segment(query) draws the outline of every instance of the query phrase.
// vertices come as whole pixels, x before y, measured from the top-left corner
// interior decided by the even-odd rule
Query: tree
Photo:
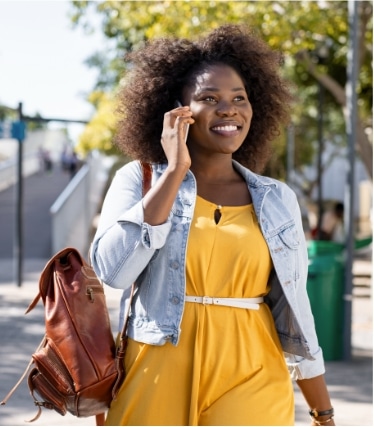
[[[344,114],[346,101],[344,88],[346,80],[348,26],[346,1],[165,1],[101,1],[95,2],[73,1],[72,20],[75,25],[81,25],[90,31],[90,14],[95,13],[102,17],[102,30],[110,42],[111,49],[104,55],[97,53],[90,58],[89,63],[101,69],[98,85],[102,90],[113,90],[118,84],[128,65],[121,60],[124,53],[152,38],[171,34],[182,37],[190,37],[228,22],[250,24],[274,49],[281,50],[285,55],[284,73],[294,84],[294,91],[298,101],[295,107],[293,119],[296,139],[295,166],[301,172],[304,164],[310,163],[318,141],[318,91],[323,86],[325,93],[324,103],[326,136],[337,145],[345,142]],[[372,178],[372,142],[370,138],[372,126],[371,114],[372,100],[372,1],[360,2],[360,55],[358,93],[359,106],[358,135],[358,151],[368,173]],[[277,159],[269,164],[270,173],[282,179],[285,173],[285,133],[277,143]]]
[[[367,32],[372,29],[372,2],[360,2],[359,13],[360,25],[359,56],[359,62],[358,67],[360,71],[360,75],[358,91],[359,100],[358,104],[359,110],[359,117],[357,125],[357,141],[358,149],[361,158],[371,179],[373,178],[373,152],[372,141],[368,141],[371,134],[372,126],[371,114],[372,100],[372,85],[371,72],[368,60],[372,61],[372,40],[368,39]],[[331,95],[334,99],[336,103],[342,110],[343,115],[347,121],[346,97],[344,86],[346,82],[346,62],[342,65],[331,64],[330,69],[334,66],[344,69],[344,75],[341,73],[328,73],[329,69],[325,70],[319,69],[310,52],[305,49],[300,49],[295,56],[297,61],[303,65],[310,75],[314,77]]]
[[[5,106],[0,104],[0,120],[2,121],[8,119],[16,120],[17,116],[17,109]]]
[[[93,150],[97,150],[102,151],[108,154],[119,154],[113,145],[113,138],[115,134],[115,126],[116,122],[115,115],[115,103],[111,95],[102,91],[94,91],[89,95],[89,100],[96,108],[96,113],[90,122],[86,126],[81,136],[77,150],[80,154],[84,155]]]

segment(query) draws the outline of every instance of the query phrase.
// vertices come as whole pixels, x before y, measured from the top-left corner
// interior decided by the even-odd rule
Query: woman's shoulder
[[[137,172],[141,173],[142,169],[142,162],[138,160],[131,160],[120,166],[117,171],[118,173],[122,173]],[[153,172],[154,171],[159,171],[163,172],[164,170],[167,166],[167,164],[161,163],[145,163],[144,161],[143,165],[146,166],[150,166]]]
[[[237,162],[234,161],[234,164],[237,169],[242,172],[243,175],[252,187],[270,187],[273,192],[283,195],[281,194],[292,196],[296,193],[290,188],[288,184],[280,180],[264,175],[258,174],[245,167]]]
[[[276,193],[278,197],[284,201],[285,203],[292,202],[297,200],[297,196],[294,190],[286,183],[280,180],[274,178],[266,177],[266,179],[271,181],[271,182],[275,185],[271,186],[272,190]]]
[[[113,177],[111,181],[111,188],[119,188],[137,186],[142,180],[142,175],[140,163],[137,161],[130,161],[123,164],[118,166],[118,167],[113,174]]]
[[[117,169],[116,174],[124,174],[132,172],[135,172],[136,170],[140,170],[140,162],[136,160],[130,160],[122,165]]]

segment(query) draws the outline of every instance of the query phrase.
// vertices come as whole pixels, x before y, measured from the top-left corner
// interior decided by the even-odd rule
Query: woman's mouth
[[[229,124],[227,125],[221,125],[213,126],[211,129],[212,131],[221,135],[229,136],[236,135],[241,130],[241,126]]]

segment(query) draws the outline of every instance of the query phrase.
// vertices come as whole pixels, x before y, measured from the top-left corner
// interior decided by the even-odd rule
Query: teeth
[[[218,126],[213,128],[213,130],[222,131],[233,131],[237,130],[237,126],[229,125],[227,126]]]

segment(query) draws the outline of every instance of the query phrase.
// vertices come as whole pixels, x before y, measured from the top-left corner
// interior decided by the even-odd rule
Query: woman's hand
[[[178,107],[164,114],[163,130],[161,138],[161,143],[167,159],[169,166],[183,165],[188,169],[192,163],[186,143],[186,132],[189,124],[193,124],[194,120],[191,112],[188,106],[181,107]]]
[[[179,188],[191,164],[191,158],[185,141],[186,137],[186,128],[188,124],[193,124],[194,120],[191,112],[188,106],[183,107],[178,107],[168,112],[164,116],[164,121],[161,139],[161,143],[167,159],[168,163],[167,167],[162,175],[152,187],[143,199],[144,221],[151,225],[159,225],[166,222],[169,215]]]

